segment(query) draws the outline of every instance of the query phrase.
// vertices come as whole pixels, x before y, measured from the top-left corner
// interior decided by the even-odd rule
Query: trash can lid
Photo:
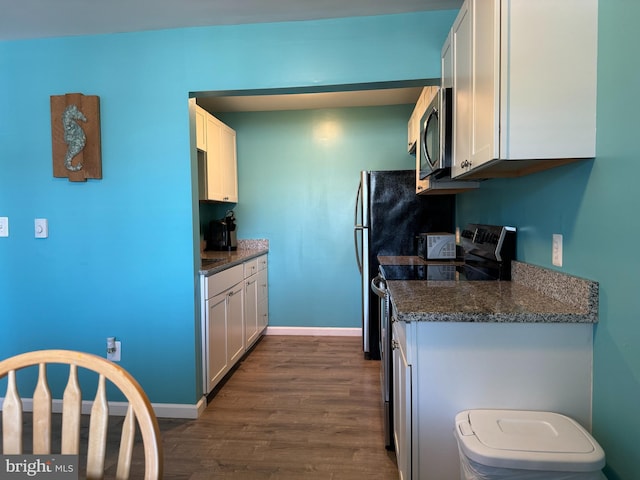
[[[518,469],[578,472],[590,472],[602,469],[605,463],[604,451],[586,430],[573,419],[557,413],[536,411],[479,409],[462,411],[456,416],[456,437],[463,453],[473,461],[487,466]]]

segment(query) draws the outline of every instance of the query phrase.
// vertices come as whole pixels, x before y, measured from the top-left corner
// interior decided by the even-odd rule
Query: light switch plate
[[[0,217],[0,237],[8,237],[9,235],[9,221],[8,217]]]
[[[48,220],[43,218],[36,218],[34,222],[35,232],[35,238],[48,238]]]

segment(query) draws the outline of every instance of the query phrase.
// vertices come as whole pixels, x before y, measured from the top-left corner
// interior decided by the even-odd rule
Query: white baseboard
[[[185,404],[152,404],[155,413],[158,418],[177,418],[194,419],[199,417],[207,406],[205,397],[202,397],[195,405]],[[115,416],[125,416],[129,404],[126,402],[112,402],[108,402],[109,410],[109,414]],[[24,412],[33,412],[33,400],[30,398],[22,398]],[[54,399],[52,402],[52,413],[62,413],[62,400]],[[90,401],[82,401],[82,414],[90,414],[93,403]],[[0,398],[0,411],[1,409],[5,398]]]
[[[362,336],[362,328],[321,327],[292,327],[268,326],[265,332],[265,335],[287,335],[310,336]]]

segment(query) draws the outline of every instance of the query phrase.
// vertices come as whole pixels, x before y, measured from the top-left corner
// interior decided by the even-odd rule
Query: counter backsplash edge
[[[269,250],[269,239],[237,239],[237,245],[238,249],[245,250]]]
[[[556,300],[585,310],[596,322],[598,317],[599,299],[599,286],[598,282],[578,277],[554,270],[513,260],[511,268],[512,282],[522,284]]]

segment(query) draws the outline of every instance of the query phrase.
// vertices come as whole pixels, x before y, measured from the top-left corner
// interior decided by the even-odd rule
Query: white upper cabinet
[[[196,145],[197,149],[202,151],[206,151],[207,147],[206,140],[206,118],[207,112],[199,106],[197,104],[195,108],[196,118]]]
[[[201,200],[228,202],[238,202],[237,173],[236,132],[218,119],[198,106],[196,106],[196,145],[198,149],[199,186],[200,190],[199,195]]]
[[[447,37],[443,45],[441,53],[441,88],[453,88],[453,55],[452,36],[452,32],[450,32]]]
[[[452,176],[464,178],[486,178],[519,176],[550,168],[576,160],[595,157],[598,0],[465,0],[452,29],[454,105],[454,139]]]

